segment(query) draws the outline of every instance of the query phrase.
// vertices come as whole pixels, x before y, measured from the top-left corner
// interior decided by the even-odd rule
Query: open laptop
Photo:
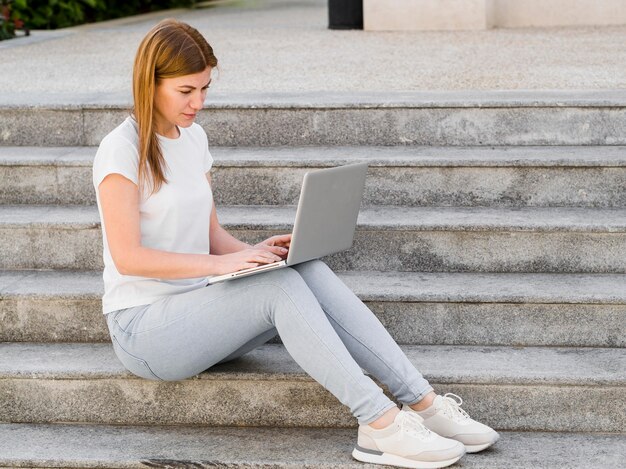
[[[208,284],[210,284],[256,274],[269,270],[294,265],[351,248],[363,193],[368,163],[357,163],[337,167],[307,172],[304,177],[297,209],[287,260],[280,261],[209,278]]]

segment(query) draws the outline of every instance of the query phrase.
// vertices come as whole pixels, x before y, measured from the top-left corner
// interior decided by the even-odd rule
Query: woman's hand
[[[292,235],[290,234],[286,234],[284,235],[276,235],[269,238],[255,245],[255,248],[261,248],[266,249],[284,259],[287,257]]]
[[[214,275],[220,275],[258,266],[262,264],[267,264],[283,260],[287,256],[291,240],[291,234],[273,236],[249,248],[227,254],[217,255],[212,256],[215,260],[216,269]]]
[[[275,247],[261,245],[261,242],[258,246],[228,254],[214,256],[215,260],[216,270],[215,275],[220,275],[258,266],[262,264],[267,264],[283,260],[280,256],[272,252],[269,248],[276,249]]]

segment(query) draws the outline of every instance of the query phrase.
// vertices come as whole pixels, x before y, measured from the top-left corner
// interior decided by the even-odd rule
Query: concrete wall
[[[364,30],[430,30],[485,29],[490,26],[486,23],[490,14],[492,0],[363,0]]]
[[[486,29],[492,27],[514,27],[576,25],[615,25],[626,24],[626,0],[363,0],[364,30],[469,30]]]
[[[613,25],[626,24],[626,0],[494,0],[494,26],[503,27],[548,26],[567,25]]]

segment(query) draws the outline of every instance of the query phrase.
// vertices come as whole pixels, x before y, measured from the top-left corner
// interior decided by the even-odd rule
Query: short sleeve
[[[108,140],[103,140],[95,156],[93,167],[93,182],[96,192],[100,184],[105,177],[110,174],[120,174],[138,185],[138,156],[136,148],[129,142],[124,140],[115,142]]]

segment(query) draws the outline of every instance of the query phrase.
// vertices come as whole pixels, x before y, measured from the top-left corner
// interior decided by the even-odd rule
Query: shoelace
[[[442,401],[443,405],[443,409],[444,413],[454,420],[458,422],[464,421],[470,419],[469,414],[460,407],[463,402],[460,396],[456,395],[452,393],[446,393],[443,397]]]
[[[402,412],[404,416],[400,419],[399,423],[401,430],[413,436],[415,436],[421,439],[427,438],[431,435],[431,431],[423,425],[420,417],[414,414],[411,414],[407,412]]]

